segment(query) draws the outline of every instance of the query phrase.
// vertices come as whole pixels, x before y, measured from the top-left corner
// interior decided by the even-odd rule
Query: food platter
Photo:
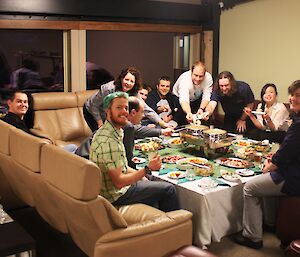
[[[167,174],[169,178],[176,179],[184,178],[185,176],[185,172],[179,171],[172,171],[174,172],[170,172]]]
[[[178,155],[169,155],[171,156],[166,156],[162,158],[162,162],[172,164],[176,164],[177,161],[182,159],[185,157]]]
[[[241,182],[241,176],[238,174],[234,172],[224,171],[226,170],[221,170],[220,172],[223,179],[224,179],[231,182]]]
[[[242,147],[250,147],[252,144],[253,143],[247,140],[242,140],[242,139],[240,140],[236,140],[232,141],[232,146],[233,146],[237,148]]]
[[[169,140],[168,141],[168,146],[172,148],[181,148],[186,146],[186,144],[184,140],[185,139],[183,139],[179,137],[175,138],[173,138]]]
[[[146,159],[145,158],[137,157],[133,157],[132,160],[135,164],[139,164],[147,162],[146,161]]]
[[[176,162],[177,168],[181,170],[185,170],[189,167],[190,167],[189,161],[190,162],[197,164],[202,164],[200,165],[204,164],[204,165],[208,163],[208,160],[204,158],[198,157],[187,157],[189,158],[184,158],[180,160],[179,160]]]
[[[245,160],[240,159],[236,158],[220,158],[215,161],[221,165],[226,166],[232,168],[242,169],[252,167],[253,165],[252,163]]]

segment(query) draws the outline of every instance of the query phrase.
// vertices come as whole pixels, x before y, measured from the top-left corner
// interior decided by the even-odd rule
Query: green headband
[[[103,101],[103,106],[104,110],[109,108],[113,99],[118,98],[124,98],[128,100],[128,94],[124,92],[115,92],[113,93],[112,93],[106,96]]]

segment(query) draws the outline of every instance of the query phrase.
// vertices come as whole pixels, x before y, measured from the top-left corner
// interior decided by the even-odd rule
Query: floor
[[[32,208],[25,208],[12,211],[8,211],[9,215],[16,221],[35,239],[36,243],[36,257],[87,257],[87,255],[80,250],[73,242],[69,235],[62,234],[54,229],[43,220],[36,211]]]
[[[62,234],[53,229],[42,219],[34,209],[30,208],[25,208],[17,210],[11,211],[8,213],[33,237],[36,241],[36,257],[87,257],[73,242],[69,235]],[[218,243],[212,243],[207,249],[219,257],[283,257],[284,255],[283,251],[280,247],[280,242],[274,233],[264,233],[264,246],[261,250],[256,250],[241,246],[233,242],[232,237],[231,236],[225,237]]]

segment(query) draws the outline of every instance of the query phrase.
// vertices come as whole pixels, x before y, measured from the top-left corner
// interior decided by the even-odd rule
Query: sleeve
[[[145,103],[144,110],[145,117],[152,121],[156,123],[158,123],[162,120],[161,119],[157,113]]]
[[[203,93],[202,100],[205,100],[210,101],[212,90],[213,85],[213,81],[212,77],[210,73],[206,72],[205,84],[203,89]]]
[[[219,102],[221,99],[221,97],[219,93],[215,90],[216,91],[213,91],[211,95],[210,100],[211,101]]]
[[[138,125],[134,125],[135,127],[135,137],[136,139],[148,137],[156,137],[160,136],[161,132],[161,129],[151,128],[150,128],[146,126]]]
[[[262,115],[258,115],[256,116],[257,120],[261,123],[260,124],[264,126],[263,121]],[[257,107],[257,110],[261,110],[262,112],[262,105],[260,102]]]
[[[284,104],[280,104],[279,103],[278,108],[274,114],[271,118],[273,123],[274,123],[275,129],[278,130],[288,118],[289,117],[289,113]]]
[[[156,93],[157,92],[153,91],[151,92],[150,92],[146,100],[146,104],[156,112],[157,112],[157,100]]]
[[[98,92],[93,95],[88,99],[86,107],[88,108],[88,110],[92,116],[93,116],[95,120],[99,120],[101,119],[100,110],[100,106],[103,106],[103,99],[104,97],[100,89]]]
[[[279,150],[273,155],[272,159],[272,163],[273,163],[278,166],[285,165],[292,163],[300,154],[300,146],[299,148],[300,142],[300,132],[299,134],[300,128],[300,118],[298,118],[298,121],[293,123],[289,129],[284,139],[284,140],[280,146]]]
[[[250,86],[246,83],[245,84],[245,92],[243,94],[245,101],[245,105],[249,104],[254,102],[255,98]]]
[[[180,103],[185,102],[190,102],[190,97],[189,92],[190,90],[191,78],[189,78],[189,71],[188,73],[182,74],[178,81],[179,85],[178,86],[178,93],[179,101]]]

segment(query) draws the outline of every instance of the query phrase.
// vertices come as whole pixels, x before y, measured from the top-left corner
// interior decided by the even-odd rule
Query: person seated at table
[[[111,93],[116,91],[125,92],[129,94],[134,96],[138,94],[138,90],[140,87],[141,82],[140,81],[140,72],[136,68],[132,67],[127,68],[123,69],[117,79],[109,82],[105,84],[101,85],[99,91],[98,91],[87,99],[83,107],[83,111],[84,117],[88,125],[93,132],[103,125],[103,122],[106,118],[106,114],[103,108],[103,101],[106,96]],[[169,126],[147,105],[145,105],[145,116],[155,123],[159,125],[164,128]]]
[[[298,80],[293,82],[291,86],[288,89],[290,96],[289,95],[290,108],[295,114],[293,122],[289,128],[286,135],[277,152],[273,155],[271,159],[267,159],[264,164],[262,175],[255,177],[247,182],[244,186],[243,192],[244,196],[243,223],[243,228],[242,232],[236,236],[235,241],[239,244],[253,248],[258,249],[263,246],[263,208],[262,204],[264,199],[266,204],[264,209],[265,223],[269,226],[274,226],[276,219],[276,204],[272,204],[272,197],[275,199],[280,196],[300,196],[300,178],[299,174],[300,168],[300,109],[300,80]]]
[[[131,96],[129,99],[129,107],[128,122],[123,128],[124,134],[123,143],[125,147],[126,155],[129,167],[136,169],[136,164],[132,161],[133,157],[134,139],[138,139],[148,137],[157,137],[161,135],[170,136],[174,129],[168,128],[163,129],[157,128],[150,128],[146,126],[141,126],[140,123],[141,120],[144,116],[144,109],[145,103],[140,99],[136,97]],[[95,132],[91,136],[84,141],[78,148],[75,153],[80,156],[89,159],[90,150],[90,146]]]
[[[172,124],[175,128],[179,122],[182,126],[181,121],[184,114],[179,103],[178,97],[171,92],[171,79],[167,76],[161,76],[158,80],[155,90],[151,91],[147,98],[146,102],[153,110],[157,112],[162,119],[167,123]]]
[[[243,111],[245,107],[252,109],[254,105],[254,95],[250,87],[247,83],[240,81],[236,81],[233,75],[228,71],[223,71],[217,77],[211,97],[210,101],[205,110],[204,116],[204,120],[208,120],[208,119],[213,113],[219,101],[225,113],[224,122],[224,129],[229,132],[233,132],[244,133],[247,129],[250,130],[253,126],[247,115]]]
[[[8,107],[8,113],[3,117],[0,119],[7,123],[15,127],[24,131],[25,132],[33,135],[24,120],[24,117],[27,112],[29,107],[27,94],[19,90],[13,90],[9,96],[8,97],[7,103]],[[78,147],[74,144],[69,144],[63,147],[66,151],[74,153],[77,148]]]
[[[139,89],[138,92],[139,97],[144,101],[146,102],[146,100],[149,94],[152,90],[151,86],[144,83],[143,83]]]
[[[277,87],[273,84],[268,84],[264,85],[261,91],[261,103],[258,104],[256,111],[266,113],[264,114],[258,114],[254,115],[251,109],[246,107],[244,111],[251,120],[257,129],[251,132],[252,138],[259,140],[269,139],[270,141],[275,142],[281,143],[285,135],[288,128],[288,123],[289,113],[285,105],[277,101]]]
[[[211,74],[207,72],[205,66],[202,62],[198,61],[192,65],[192,69],[181,74],[175,83],[173,87],[173,92],[179,99],[180,104],[184,113],[185,113],[186,117],[185,123],[188,122],[188,123],[193,122],[193,113],[202,114],[210,100],[212,89],[213,80]]]
[[[123,134],[122,128],[128,123],[128,95],[123,92],[115,92],[105,97],[103,103],[107,118],[104,124],[97,131],[93,138],[90,151],[90,160],[100,167],[102,175],[102,186],[100,194],[113,204],[117,206],[138,203],[143,203],[154,207],[158,206],[160,210],[167,212],[178,209],[179,205],[175,186],[166,182],[144,180],[144,177],[151,174],[151,170],[159,170],[161,167],[161,160],[159,155],[155,155],[144,168],[137,170],[130,168],[127,162],[125,150],[122,140]]]

